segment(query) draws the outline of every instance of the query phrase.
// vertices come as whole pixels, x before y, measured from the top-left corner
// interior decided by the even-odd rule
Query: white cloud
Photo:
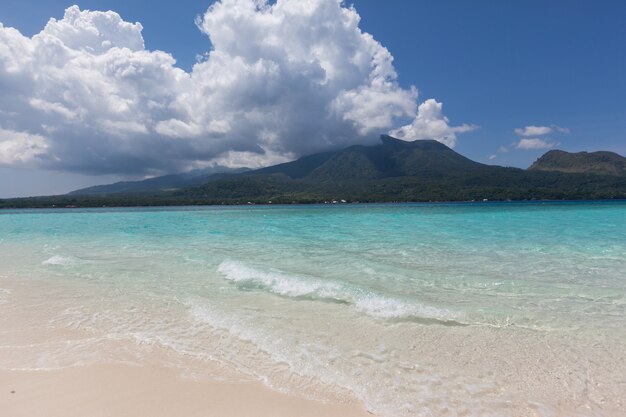
[[[538,138],[523,138],[516,144],[516,148],[525,150],[529,150],[548,149],[553,148],[558,145],[557,143],[542,139]]]
[[[344,7],[340,0],[279,0],[272,4],[266,0],[222,0],[213,4],[196,24],[210,38],[213,48],[188,72],[176,67],[174,58],[165,52],[145,50],[141,24],[126,22],[115,12],[81,11],[76,5],[67,9],[62,20],[51,19],[42,31],[30,38],[0,24],[0,129],[3,134],[0,164],[36,163],[41,167],[88,173],[156,174],[216,162],[262,164],[356,143],[375,143],[379,134],[390,130],[405,140],[435,138],[453,147],[457,134],[474,129],[470,125],[452,126],[442,112],[442,104],[430,99],[418,106],[416,88],[403,89],[398,83],[390,52],[358,26],[360,18],[354,7]],[[413,118],[412,124],[394,130],[400,121]]]
[[[516,128],[515,132],[518,136],[525,137],[541,136],[552,133],[564,133],[566,134],[570,132],[568,128],[565,128],[554,125],[548,126],[540,126],[530,125],[522,128]]]
[[[0,165],[29,166],[39,157],[46,154],[49,146],[45,137],[39,135],[35,135],[24,132],[18,132],[4,129],[0,129]]]
[[[489,160],[493,160],[497,158],[497,155],[495,154],[490,154],[488,157]]]
[[[525,150],[531,150],[550,149],[555,147],[559,144],[548,138],[540,138],[536,136],[544,136],[548,134],[556,134],[554,133],[567,134],[570,132],[568,128],[560,127],[556,125],[546,126],[529,125],[522,128],[516,128],[515,132],[520,138],[519,142],[513,143],[514,148]],[[501,152],[505,152],[507,148],[501,148]]]
[[[516,128],[515,133],[519,136],[539,136],[547,134],[552,132],[552,128],[545,126],[537,126],[532,125],[521,128]]]
[[[435,139],[453,148],[456,144],[456,134],[472,131],[477,128],[477,126],[464,124],[460,126],[450,126],[449,121],[442,113],[442,103],[430,98],[420,105],[416,116],[412,123],[397,129],[391,131],[390,135],[406,140],[425,139]]]

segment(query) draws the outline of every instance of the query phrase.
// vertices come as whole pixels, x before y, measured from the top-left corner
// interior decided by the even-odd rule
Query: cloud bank
[[[215,164],[258,166],[274,163],[306,154],[357,143],[374,143],[380,133],[389,131],[405,140],[434,138],[454,147],[456,135],[475,128],[469,125],[452,126],[442,112],[442,104],[430,99],[419,105],[416,87],[405,89],[399,85],[390,52],[369,34],[359,30],[359,13],[339,0],[278,0],[274,5],[265,0],[221,0],[213,4],[197,21],[198,28],[207,35],[213,48],[189,73],[177,67],[170,53],[145,50],[141,24],[126,22],[115,12],[81,11],[76,5],[67,9],[62,20],[51,19],[42,31],[30,38],[0,23],[0,146],[0,165],[29,166],[93,174],[156,174]]]

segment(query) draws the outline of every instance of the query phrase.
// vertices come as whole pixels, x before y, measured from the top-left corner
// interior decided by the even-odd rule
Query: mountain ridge
[[[226,204],[249,201],[316,202],[331,200],[364,201],[448,201],[494,199],[506,200],[511,199],[626,198],[626,178],[609,177],[601,175],[532,171],[515,168],[487,165],[473,161],[457,153],[443,144],[433,140],[404,141],[382,134],[380,144],[371,146],[356,145],[333,152],[308,156],[286,163],[208,182],[198,187],[182,190],[177,195],[182,198],[217,200]]]
[[[141,180],[131,181],[120,181],[116,183],[92,186],[72,191],[67,195],[80,195],[147,192],[170,191],[182,188],[201,185],[213,177],[221,175],[241,173],[250,170],[247,168],[230,168],[219,166],[213,168],[193,170],[185,173],[171,174]]]

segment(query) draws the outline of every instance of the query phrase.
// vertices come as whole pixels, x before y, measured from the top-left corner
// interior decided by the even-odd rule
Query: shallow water
[[[141,351],[156,346],[171,350],[173,364],[179,355],[231,365],[277,389],[295,391],[323,399],[344,391],[356,394],[372,411],[383,416],[474,415],[626,415],[622,398],[626,398],[626,203],[495,203],[491,204],[437,204],[229,207],[158,209],[40,210],[0,211],[0,314],[17,316],[24,309],[46,311],[45,328],[38,343],[0,345],[0,367],[27,369],[66,366],[90,361],[141,358]],[[69,341],[58,337],[59,329],[78,329],[89,332],[89,338]],[[105,351],[104,346],[126,340],[132,348]],[[13,287],[17,282],[30,285],[28,301]],[[37,289],[46,286],[46,297],[37,298]],[[46,336],[46,329],[57,335],[54,340]]]

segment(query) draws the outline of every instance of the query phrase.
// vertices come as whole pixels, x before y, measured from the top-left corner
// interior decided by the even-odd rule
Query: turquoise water
[[[54,326],[85,329],[94,337],[122,339],[141,347],[158,346],[178,354],[228,364],[278,389],[301,391],[324,398],[325,392],[346,390],[364,401],[370,410],[381,415],[523,415],[522,409],[548,416],[567,405],[582,415],[612,415],[623,410],[620,395],[626,398],[623,345],[626,341],[626,203],[495,203],[491,204],[446,204],[218,207],[162,209],[33,210],[0,212],[0,308],[19,301],[12,295],[11,282],[36,282],[62,289],[58,302],[63,305],[50,320]],[[53,364],[72,365],[69,358],[52,357],[50,348],[45,353]],[[93,343],[71,352],[96,357]],[[29,348],[27,357],[42,365],[41,353]],[[3,366],[25,367],[5,359]],[[546,362],[535,370],[536,361]]]

